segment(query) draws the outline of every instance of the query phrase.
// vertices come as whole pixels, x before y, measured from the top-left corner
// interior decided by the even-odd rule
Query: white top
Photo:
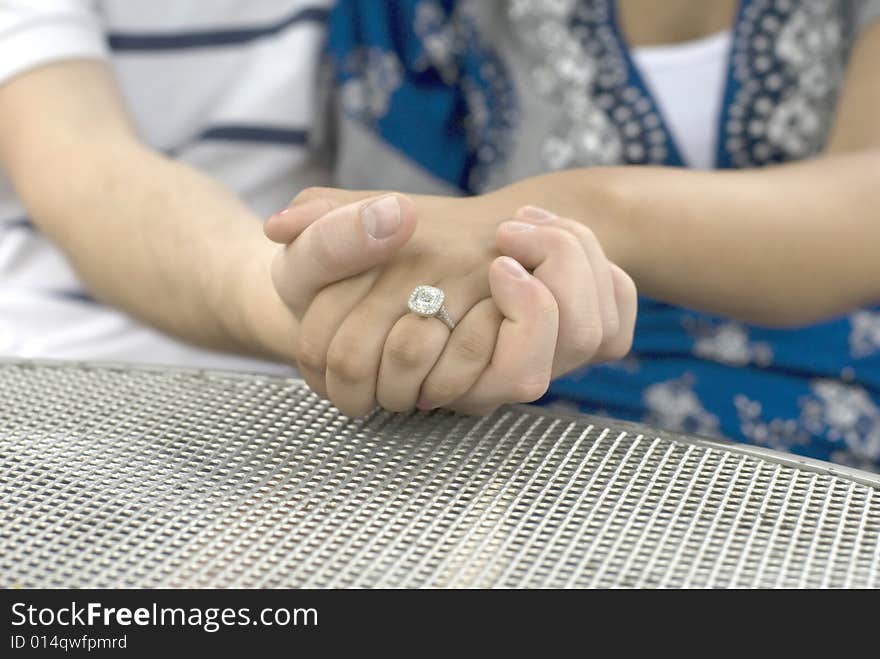
[[[209,2],[106,0],[0,0],[0,83],[49,61],[73,58],[108,59],[144,142],[204,171],[235,191],[263,218],[282,207],[304,186],[329,183],[304,144],[312,122],[317,64],[322,42],[324,14],[331,0],[213,0]],[[8,181],[0,175],[0,355],[7,356],[154,362],[202,367],[278,370],[277,366],[193,348],[170,338],[88,298],[65,260],[28,220]]]
[[[693,168],[710,169],[715,167],[720,114],[726,79],[726,67],[731,45],[731,32],[727,30],[705,38],[678,44],[642,47],[633,50],[632,57],[644,81],[656,101],[686,165]]]

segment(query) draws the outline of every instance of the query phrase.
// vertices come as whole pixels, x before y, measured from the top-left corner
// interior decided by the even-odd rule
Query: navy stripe
[[[329,13],[329,9],[312,7],[300,10],[291,16],[273,24],[247,29],[208,30],[202,31],[157,34],[153,33],[109,33],[108,40],[110,48],[115,51],[148,51],[188,49],[227,46],[246,43],[261,38],[274,35],[297,23],[309,22],[324,23]]]
[[[17,229],[36,230],[36,228],[28,218],[15,218],[11,219],[0,221],[0,227],[7,229]]]
[[[45,292],[54,297],[68,300],[81,302],[98,305],[100,304],[97,300],[84,291],[76,290],[51,290]]]
[[[213,127],[203,131],[196,140],[209,140],[242,141],[275,144],[305,145],[309,136],[306,130],[246,125],[226,125]]]

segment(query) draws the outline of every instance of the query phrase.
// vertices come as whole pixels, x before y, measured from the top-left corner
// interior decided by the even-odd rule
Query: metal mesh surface
[[[677,437],[603,419],[558,415],[540,409],[506,408],[483,420],[442,413],[405,415],[378,413],[365,420],[348,420],[297,381],[261,376],[8,362],[0,367],[0,587],[378,586],[625,587],[758,587],[880,586],[880,483],[876,476],[723,444]]]

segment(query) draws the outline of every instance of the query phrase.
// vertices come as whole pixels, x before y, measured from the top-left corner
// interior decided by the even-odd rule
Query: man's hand
[[[606,259],[594,236],[581,225],[532,208],[521,209],[513,222],[498,223],[497,210],[480,206],[480,198],[458,199],[407,196],[317,189],[299,196],[286,211],[268,220],[264,231],[276,242],[289,243],[276,257],[272,273],[281,297],[302,320],[296,352],[300,369],[310,386],[352,416],[366,413],[378,403],[391,410],[445,406],[467,413],[485,413],[506,402],[526,402],[539,398],[552,378],[587,362],[623,356],[630,346],[635,315],[635,289],[629,277]],[[452,335],[442,322],[406,313],[406,298],[415,285],[428,283],[445,289],[448,309],[458,323]],[[397,203],[400,234],[380,238],[370,237],[371,211],[388,210],[395,224],[393,199]],[[420,216],[418,229],[412,233],[415,200]],[[530,275],[519,263],[535,271]]]

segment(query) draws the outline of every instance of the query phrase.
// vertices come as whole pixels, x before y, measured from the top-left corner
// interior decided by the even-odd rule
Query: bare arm
[[[30,71],[0,86],[0,167],[10,176],[19,195],[40,230],[62,248],[91,294],[181,339],[208,347],[291,361],[296,322],[274,291],[268,269],[276,248],[262,234],[262,224],[231,191],[196,170],[169,159],[138,142],[106,66],[93,61],[66,61]]]
[[[595,230],[611,258],[631,274],[643,293],[665,301],[772,326],[797,325],[826,318],[880,300],[880,68],[880,23],[865,32],[854,52],[832,135],[825,154],[808,161],[762,169],[716,172],[706,172],[654,167],[598,168],[555,173],[523,181],[486,196],[492,213],[502,215],[525,203],[536,204],[580,220]]]

